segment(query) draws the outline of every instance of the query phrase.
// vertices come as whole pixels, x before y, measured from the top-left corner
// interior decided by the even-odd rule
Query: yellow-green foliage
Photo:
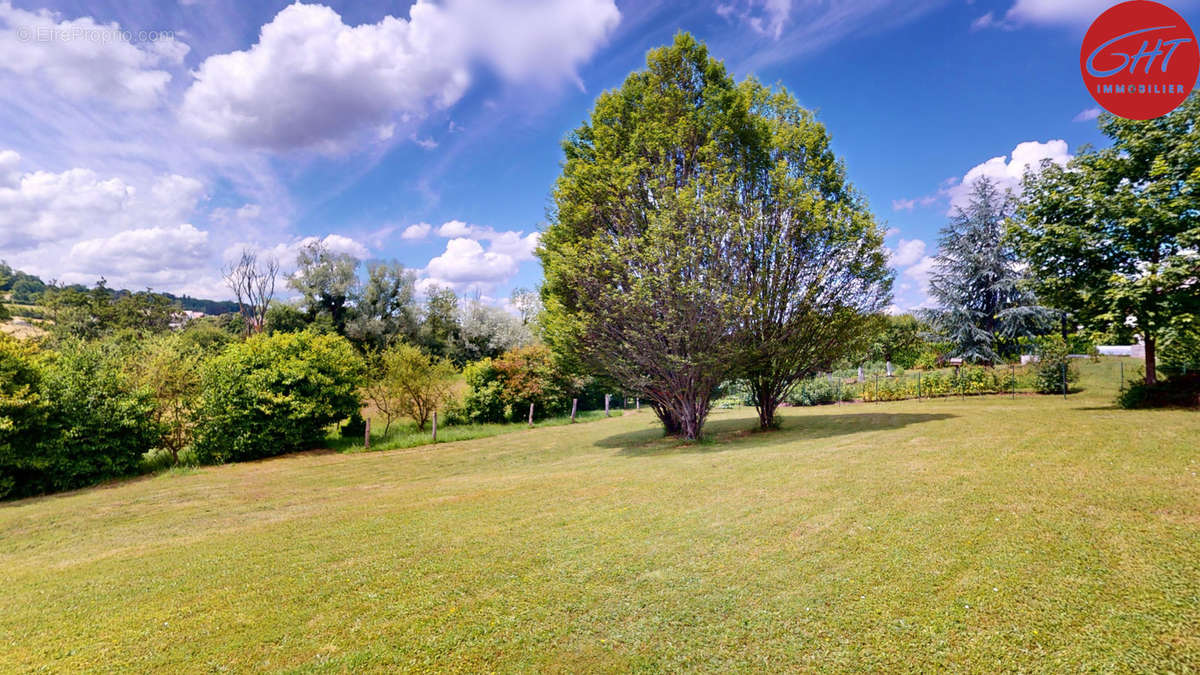
[[[326,427],[349,417],[361,409],[360,389],[364,364],[351,345],[342,336],[302,333],[257,334],[244,342],[232,344],[205,363],[202,374],[203,391],[198,412],[199,420],[194,448],[197,459],[206,463],[220,463],[252,459],[291,452],[313,446],[324,439]]]
[[[909,372],[902,377],[890,378],[879,378],[877,394],[874,380],[857,385],[864,401],[889,401],[909,399],[963,395],[1000,394],[1012,392],[1014,383],[1012,369],[1008,367],[990,368],[971,366],[963,366],[957,374],[953,371],[936,371],[920,374]],[[1025,368],[1017,368],[1016,389],[1027,390],[1033,385],[1033,375]]]

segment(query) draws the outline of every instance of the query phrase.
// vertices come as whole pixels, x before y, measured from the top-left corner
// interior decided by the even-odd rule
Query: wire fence
[[[1073,364],[1062,364],[1058,367],[1044,368],[1035,363],[1021,365],[1012,364],[990,367],[965,365],[930,371],[902,371],[889,375],[879,372],[848,377],[843,374],[827,374],[800,382],[788,398],[788,404],[804,406],[844,402],[874,402],[997,395],[1014,397],[1034,394],[1067,396],[1078,387],[1079,371]],[[1128,369],[1122,360],[1112,368],[1112,384],[1123,390],[1127,378],[1135,375],[1136,368],[1132,363]]]

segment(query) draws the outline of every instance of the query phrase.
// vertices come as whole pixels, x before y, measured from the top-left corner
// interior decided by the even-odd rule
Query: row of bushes
[[[0,336],[0,498],[26,496],[81,487],[136,472],[149,451],[164,449],[177,453],[189,444],[197,462],[214,463],[250,459],[302,449],[323,440],[326,427],[355,413],[360,408],[361,361],[350,345],[340,337],[300,333],[257,337],[205,350],[203,346],[178,334],[143,342],[63,340],[54,350],[41,350],[31,344]]]
[[[821,377],[805,380],[797,384],[789,394],[787,401],[790,405],[801,406],[825,405],[841,401],[885,401],[965,395],[998,394],[1011,392],[1014,388],[1014,369],[1010,367],[989,368],[980,366],[965,366],[954,371],[937,371],[886,378],[872,379],[862,383],[844,381],[840,378]],[[1015,389],[1024,391],[1033,390],[1044,394],[1061,393],[1064,366],[1068,386],[1078,380],[1078,370],[1074,365],[1049,357],[1033,367],[1020,367],[1015,369]]]
[[[442,424],[523,421],[532,402],[538,419],[569,414],[572,398],[580,398],[581,409],[603,405],[603,393],[593,379],[568,376],[545,346],[522,347],[466,367],[467,391],[460,402],[451,392],[459,374],[449,362],[402,343],[365,358],[343,337],[311,331],[259,335],[236,341],[217,331],[190,330],[147,338],[125,333],[102,341],[60,339],[50,350],[0,335],[0,498],[21,497],[75,488],[138,472],[149,453],[168,453],[173,464],[184,455],[192,462],[211,464],[250,460],[310,448],[323,443],[331,426],[350,420],[343,430],[361,436],[364,394],[390,421],[407,416],[422,424],[433,409],[442,411]]]

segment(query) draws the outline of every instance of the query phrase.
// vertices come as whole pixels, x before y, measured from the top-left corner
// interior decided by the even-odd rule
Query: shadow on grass
[[[597,447],[618,449],[620,455],[635,457],[688,453],[722,452],[739,448],[738,440],[751,440],[760,445],[800,440],[826,438],[850,434],[897,429],[914,424],[952,419],[958,415],[939,413],[889,413],[879,412],[830,415],[781,416],[782,426],[778,431],[758,432],[755,420],[731,419],[710,421],[705,426],[703,439],[697,442],[688,442],[664,436],[660,428],[617,434],[595,442]]]

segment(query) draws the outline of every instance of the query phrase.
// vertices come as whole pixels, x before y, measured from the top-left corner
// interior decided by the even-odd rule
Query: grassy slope
[[[365,454],[311,454],[175,474],[0,506],[0,672],[47,665],[54,668],[378,670],[431,668],[464,670],[778,669],[1189,670],[1200,664],[1200,414],[1186,411],[1125,412],[1109,408],[1115,365],[1087,366],[1082,395],[863,404],[785,411],[785,431],[743,435],[752,420],[747,410],[716,414],[711,426],[718,440],[689,447],[660,440],[648,413],[571,427],[536,429],[471,442]]]

